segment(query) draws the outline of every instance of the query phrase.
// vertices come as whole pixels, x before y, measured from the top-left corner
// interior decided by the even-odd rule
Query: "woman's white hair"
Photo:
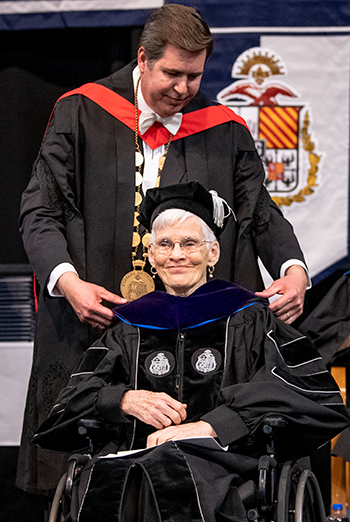
[[[182,223],[187,219],[192,218],[196,218],[200,222],[204,236],[207,241],[215,241],[217,240],[214,233],[206,223],[198,216],[188,211],[181,209],[168,209],[162,212],[154,221],[152,225],[151,238],[152,243],[155,239],[156,232],[167,226],[171,226],[178,221]],[[209,243],[208,246],[209,249]]]

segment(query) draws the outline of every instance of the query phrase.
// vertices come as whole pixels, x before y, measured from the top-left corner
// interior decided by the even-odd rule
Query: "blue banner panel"
[[[350,2],[346,0],[331,0],[327,1],[317,0],[228,0],[221,1],[212,0],[184,0],[176,2],[197,8],[212,28],[218,27],[242,27],[246,28],[253,27],[316,27],[320,26],[331,27],[342,27],[350,25]]]
[[[143,10],[141,11],[126,11],[120,12],[96,11],[92,12],[53,13],[49,14],[39,13],[24,15],[0,15],[0,30],[25,30],[48,29],[73,28],[114,27],[144,25],[151,11]]]
[[[154,8],[161,7],[163,0],[132,0],[128,1],[122,0],[67,0],[63,1],[51,0],[31,0],[27,1],[17,0],[0,0],[0,30],[19,30],[40,29],[90,27],[125,26],[143,25]]]

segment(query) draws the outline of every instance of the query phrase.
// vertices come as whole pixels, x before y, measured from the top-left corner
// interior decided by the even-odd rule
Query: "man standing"
[[[33,169],[33,175],[22,199],[20,225],[28,257],[40,284],[40,293],[32,374],[29,387],[18,470],[18,486],[30,492],[47,491],[55,487],[64,466],[64,460],[33,446],[29,440],[49,412],[57,395],[84,351],[114,319],[109,306],[123,302],[119,294],[127,284],[135,294],[150,287],[146,255],[147,239],[137,221],[138,208],[148,187],[197,180],[210,190],[216,190],[230,205],[237,219],[225,231],[221,240],[222,256],[215,273],[220,278],[230,280],[255,291],[262,291],[263,285],[257,262],[259,256],[275,281],[262,295],[268,297],[278,293],[282,296],[270,306],[276,315],[286,322],[292,322],[301,312],[307,281],[303,256],[291,227],[271,200],[264,186],[264,171],[246,123],[231,111],[210,101],[199,90],[205,63],[212,51],[212,37],[206,23],[194,9],[175,4],[168,4],[155,11],[147,23],[141,38],[137,61],[101,81],[84,86],[63,96],[56,105]]]

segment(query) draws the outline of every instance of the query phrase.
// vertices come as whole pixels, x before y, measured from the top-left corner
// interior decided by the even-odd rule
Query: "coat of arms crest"
[[[310,108],[305,104],[301,105],[299,93],[278,78],[287,74],[286,65],[277,53],[267,48],[255,47],[244,51],[233,64],[232,75],[236,80],[218,93],[217,100],[229,107],[245,119],[251,131],[266,172],[265,183],[272,197],[278,206],[285,205],[289,206],[294,202],[302,202],[313,193],[317,183],[318,164],[322,156],[315,154],[315,146],[310,133]]]

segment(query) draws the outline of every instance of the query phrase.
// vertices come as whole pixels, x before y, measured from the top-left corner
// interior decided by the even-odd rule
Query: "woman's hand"
[[[153,433],[148,437],[147,442],[147,447],[159,445],[170,440],[176,440],[191,437],[196,437],[207,436],[216,437],[217,435],[215,431],[210,424],[204,421],[196,422],[172,426],[159,430]]]
[[[121,406],[123,413],[134,416],[140,420],[159,429],[170,426],[179,424],[186,419],[187,414],[186,409],[186,405],[174,399],[167,394],[162,392],[158,393],[145,390],[129,390],[124,394]]]

